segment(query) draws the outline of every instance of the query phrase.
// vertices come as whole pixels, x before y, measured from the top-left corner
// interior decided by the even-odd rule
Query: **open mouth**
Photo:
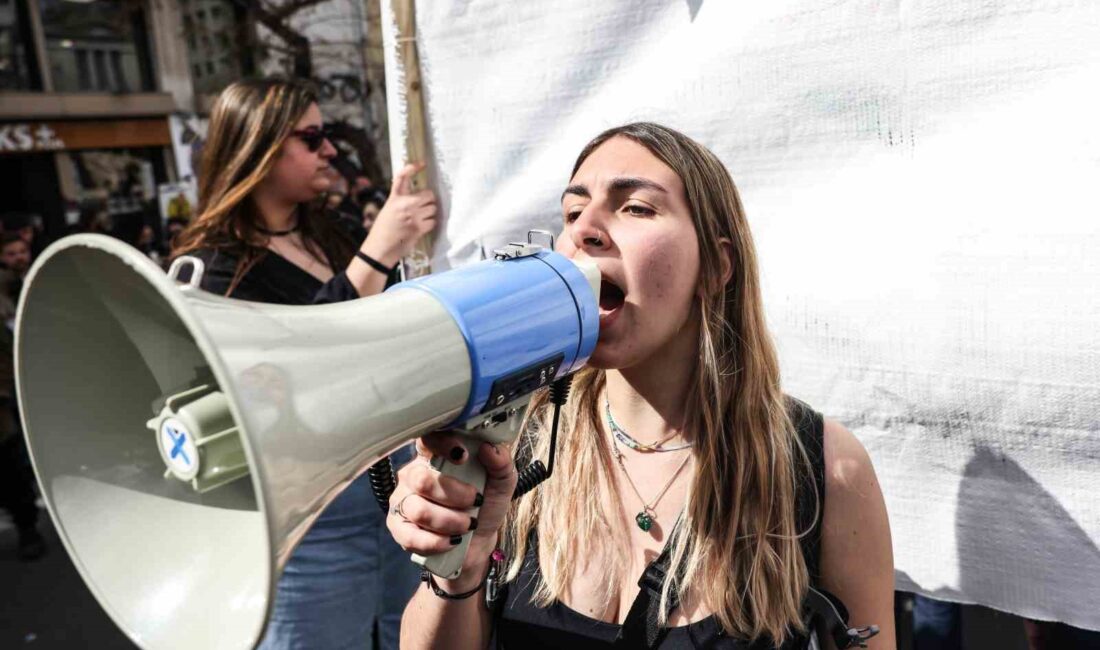
[[[599,303],[600,309],[606,312],[614,311],[623,305],[625,300],[625,293],[619,286],[605,278],[602,279]]]

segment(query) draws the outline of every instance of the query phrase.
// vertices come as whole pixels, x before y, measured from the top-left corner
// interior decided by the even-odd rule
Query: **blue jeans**
[[[941,601],[915,594],[913,616],[914,650],[962,650],[961,607],[958,603]]]
[[[365,474],[354,482],[326,509],[303,539],[289,561],[279,582],[271,619],[259,649],[264,650],[360,650],[364,649],[397,650],[401,615],[418,584],[419,569],[392,539],[384,523],[385,517],[372,495],[368,478]],[[406,462],[411,455],[406,448],[392,457],[395,468]]]

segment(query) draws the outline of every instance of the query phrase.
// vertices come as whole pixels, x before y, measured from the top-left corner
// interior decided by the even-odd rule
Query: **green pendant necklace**
[[[645,501],[626,469],[622,452],[618,449],[617,440],[613,445],[613,450],[621,470],[639,500],[643,504],[643,508],[635,517],[636,524],[643,531],[648,532],[656,521],[656,514],[654,508],[669,489],[677,477],[691,459],[691,455],[687,454],[683,461],[654,499],[649,504]]]

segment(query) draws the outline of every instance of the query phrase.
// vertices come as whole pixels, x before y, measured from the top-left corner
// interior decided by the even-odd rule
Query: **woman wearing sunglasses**
[[[353,220],[343,220],[323,209],[321,198],[332,182],[331,160],[337,152],[325,135],[315,95],[307,85],[294,81],[267,79],[236,82],[222,92],[212,111],[200,174],[198,217],[174,240],[173,255],[194,255],[206,263],[201,288],[228,297],[260,302],[298,305],[348,300],[380,293],[391,280],[398,261],[409,252],[420,237],[434,228],[437,209],[431,191],[411,193],[408,182],[420,168],[409,165],[396,174],[390,196],[369,235]],[[384,533],[384,522],[365,477],[354,483],[328,507],[302,541],[285,568],[262,647],[268,650],[308,648],[372,648],[376,638],[382,648],[396,648],[401,609],[416,586],[417,575],[405,554]]]

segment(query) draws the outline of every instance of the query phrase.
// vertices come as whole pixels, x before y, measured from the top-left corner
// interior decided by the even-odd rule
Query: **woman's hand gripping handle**
[[[398,485],[390,500],[391,508],[386,522],[395,540],[406,550],[414,554],[413,560],[435,575],[456,583],[449,591],[464,591],[477,585],[484,577],[490,554],[497,543],[497,535],[510,505],[517,477],[509,446],[502,443],[493,444],[451,431],[428,434],[417,441],[418,459],[404,467],[398,474]],[[513,426],[500,426],[494,433],[514,440]]]

